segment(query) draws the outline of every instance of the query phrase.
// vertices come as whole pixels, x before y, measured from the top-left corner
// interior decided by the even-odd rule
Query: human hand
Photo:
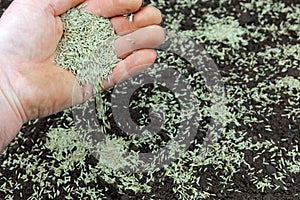
[[[56,47],[63,33],[63,24],[58,16],[69,9],[83,2],[83,0],[15,0],[3,15],[0,21],[0,105],[1,112],[0,121],[0,150],[10,142],[14,138],[22,124],[31,119],[47,116],[84,101],[91,96],[92,86],[87,86],[81,87],[72,73],[57,66],[54,61]],[[164,40],[164,30],[158,25],[161,21],[161,17],[160,13],[156,8],[150,7],[145,7],[141,9],[142,0],[86,0],[87,6],[84,8],[97,15],[110,18],[116,33],[122,36],[115,43],[115,49],[118,56],[123,59],[117,65],[110,76],[110,82],[104,81],[103,85],[107,88],[144,70],[154,62],[157,56],[154,47],[159,45]],[[131,24],[128,19],[121,15],[135,12],[134,20]],[[125,39],[129,33],[133,42],[129,43]]]

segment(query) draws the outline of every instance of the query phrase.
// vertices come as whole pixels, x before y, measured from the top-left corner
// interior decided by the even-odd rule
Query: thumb
[[[50,89],[49,94],[55,94],[59,97],[56,99],[57,107],[54,111],[54,112],[58,112],[65,109],[78,104],[82,103],[92,96],[93,92],[93,86],[91,85],[80,85],[75,75],[71,72],[60,67],[56,67],[53,73],[55,74],[54,78],[52,79],[52,83],[53,85],[48,89]]]
[[[61,111],[74,105],[80,104],[93,95],[93,89],[92,85],[87,85],[81,86],[77,80],[74,74],[69,71],[55,65],[54,65],[43,68],[34,69],[35,73],[32,73],[30,78],[31,84],[35,89],[31,90],[31,93],[27,90],[22,99],[25,100],[25,105],[27,115],[29,119],[44,117]]]

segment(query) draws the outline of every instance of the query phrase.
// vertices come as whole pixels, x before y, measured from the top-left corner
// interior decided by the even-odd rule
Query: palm
[[[22,62],[26,61],[28,64],[45,62],[52,58],[54,55],[57,44],[61,36],[62,29],[61,24],[59,24],[57,20],[50,11],[44,11],[39,9],[27,2],[21,3],[16,2],[15,6],[4,15],[3,18],[14,22],[14,24],[5,24],[1,28],[9,32],[10,41],[14,41],[18,40],[18,42],[14,42],[12,48],[14,52],[13,52],[12,56],[14,56],[13,60],[17,62]],[[18,12],[14,12],[14,10],[18,10]]]

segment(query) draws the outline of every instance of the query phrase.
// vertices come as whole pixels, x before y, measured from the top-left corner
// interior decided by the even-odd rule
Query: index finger
[[[64,13],[71,8],[76,6],[81,3],[85,1],[83,0],[50,0],[50,7],[52,8],[54,12],[54,16],[56,16],[60,15]],[[44,2],[39,0],[39,1],[37,2],[42,3]]]
[[[99,16],[108,18],[120,15],[128,14],[134,12],[138,11],[142,5],[143,1],[141,0],[86,0],[87,5],[86,5],[85,9],[93,13],[94,14]]]

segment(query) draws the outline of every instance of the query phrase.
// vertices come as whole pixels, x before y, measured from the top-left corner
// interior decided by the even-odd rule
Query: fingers
[[[90,11],[95,14],[107,18],[115,16],[122,15],[138,11],[142,5],[142,0],[86,0],[87,5],[85,9]]]
[[[134,51],[139,49],[143,49],[154,48],[158,46],[162,43],[163,43],[165,37],[165,33],[163,28],[157,25],[153,25],[151,26],[145,27],[135,31],[135,32],[126,35],[121,37],[116,40],[114,46],[116,55],[120,58],[124,58],[130,54]]]
[[[49,77],[49,80],[43,79],[48,83],[47,90],[47,94],[52,95],[46,98],[50,100],[55,103],[54,110],[50,114],[60,111],[69,107],[83,102],[93,95],[93,86],[91,85],[80,86],[75,76],[70,72],[66,70],[56,66],[55,73],[48,73],[53,75]],[[157,55],[156,51],[152,49],[143,49],[133,53],[125,59],[119,62],[112,72],[103,82],[103,89],[109,88],[119,83],[144,71],[155,62]],[[42,115],[45,116],[49,115],[49,112]],[[41,102],[48,102],[45,100]],[[54,96],[51,94],[57,94]]]
[[[109,18],[110,17],[126,14],[130,13],[135,12],[140,9],[140,8],[142,4],[142,0],[86,0],[85,3],[87,3],[85,9],[95,14],[100,16]],[[51,0],[50,2],[50,6],[53,10],[54,12],[54,16],[57,16],[62,14],[71,8],[78,5],[79,4],[84,2],[84,0]],[[43,0],[39,2],[43,3]]]
[[[129,56],[125,59],[119,62],[115,68],[113,70],[112,74],[109,75],[103,82],[103,88],[106,89],[111,87],[123,81],[140,73],[144,71],[155,62],[157,55],[156,51],[152,49],[144,49],[135,52]]]
[[[161,12],[156,8],[151,6],[149,6],[141,8],[141,10],[134,14],[133,19],[130,23],[128,17],[120,16],[115,17],[111,19],[111,22],[114,28],[116,33],[119,35],[123,35],[136,30],[140,28],[152,25],[160,24],[162,20]]]
[[[50,6],[53,10],[54,12],[54,16],[56,16],[60,15],[64,13],[71,8],[76,6],[84,1],[85,0],[50,0]],[[38,2],[42,3],[45,1],[39,1]]]

